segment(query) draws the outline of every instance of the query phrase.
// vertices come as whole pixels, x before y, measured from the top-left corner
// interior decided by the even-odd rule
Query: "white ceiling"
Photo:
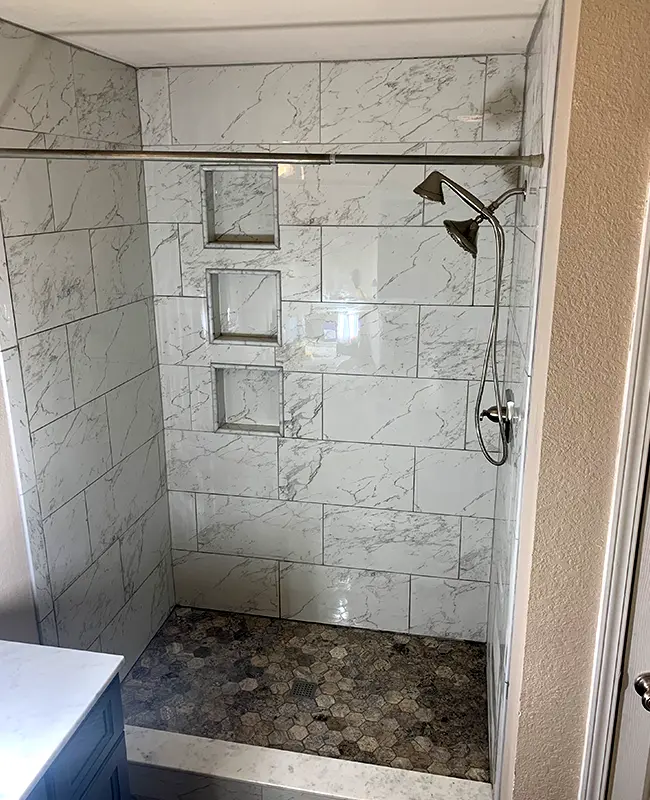
[[[214,64],[499,53],[524,52],[543,0],[228,0],[71,0],[0,0],[0,17],[137,66]]]

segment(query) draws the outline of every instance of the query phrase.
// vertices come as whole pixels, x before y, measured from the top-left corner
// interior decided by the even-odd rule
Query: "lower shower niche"
[[[216,430],[229,432],[263,434],[281,436],[283,432],[282,415],[282,369],[273,367],[235,366],[214,366],[215,406]]]
[[[278,346],[280,342],[280,273],[272,271],[209,270],[207,274],[211,329],[211,338],[213,342],[230,342],[234,343]]]

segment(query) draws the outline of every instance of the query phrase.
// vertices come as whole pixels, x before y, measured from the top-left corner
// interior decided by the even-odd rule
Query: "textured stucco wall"
[[[554,300],[545,398],[532,400],[544,404],[529,595],[524,627],[523,657],[513,796],[519,800],[560,800],[577,797],[586,723],[596,628],[632,322],[650,163],[650,2],[645,0],[583,0],[581,6]],[[567,0],[574,11],[577,3]]]

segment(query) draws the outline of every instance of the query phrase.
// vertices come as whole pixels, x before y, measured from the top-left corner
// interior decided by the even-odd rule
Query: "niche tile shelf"
[[[216,166],[205,166],[201,167],[204,238],[205,247],[222,247],[279,248],[278,191],[278,177],[277,166],[254,166],[229,164]]]
[[[271,271],[208,270],[207,274],[211,332],[212,342],[237,343],[276,346],[280,344],[280,273]]]
[[[265,434],[279,436],[283,435],[282,396],[282,368],[271,367],[239,366],[228,365],[220,366],[213,364],[216,430],[245,433]]]

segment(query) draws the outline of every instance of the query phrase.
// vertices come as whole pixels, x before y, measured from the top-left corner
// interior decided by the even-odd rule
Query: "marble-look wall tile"
[[[474,262],[471,256],[460,249],[443,229],[405,228],[339,227],[323,229],[323,299],[331,301],[360,301],[364,302],[455,305],[468,305],[472,303],[472,287],[474,275]]]
[[[323,439],[323,411],[322,388],[323,376],[318,374],[283,372],[283,401],[284,437],[311,439]]]
[[[282,226],[280,230],[280,249],[226,248],[204,248],[202,225],[182,223],[179,227],[183,290],[183,295],[205,297],[207,290],[206,269],[227,270],[272,270],[281,272],[282,294],[284,300],[320,300],[320,229],[303,226],[293,227]]]
[[[148,245],[147,229],[145,225],[133,225],[108,228],[91,231],[90,236],[98,311],[104,311],[151,296],[153,291]]]
[[[432,377],[444,379],[458,379],[479,380],[491,323],[491,310],[486,307],[466,307],[424,306],[421,311],[418,373],[419,377]],[[498,361],[503,364],[504,343],[501,339],[498,343]]]
[[[198,165],[186,162],[145,162],[144,169],[148,217],[149,223],[201,223],[201,194],[200,171]]]
[[[282,617],[311,622],[370,628],[391,631],[406,631],[408,627],[409,576],[396,574],[303,564],[288,564],[280,566],[280,585]]]
[[[524,89],[526,70],[526,55],[500,55],[487,57],[487,74],[485,92],[485,116],[483,128],[483,140],[518,141],[521,137]]]
[[[420,225],[422,221],[422,200],[413,194],[413,188],[422,181],[422,167],[409,165],[352,165],[318,166],[286,164],[283,168],[279,181],[279,209],[280,223],[286,225]]]
[[[354,505],[401,510],[411,510],[413,497],[413,452],[411,448],[383,445],[355,444],[288,439],[280,439],[279,444],[279,495],[281,499],[345,505]]]
[[[413,378],[396,378],[364,376],[326,375],[324,376],[323,397],[324,439],[449,448],[462,448],[464,444],[466,415],[467,387],[465,382],[452,380],[442,381]]]
[[[189,379],[189,397],[191,424],[191,430],[208,431],[215,431],[217,424],[213,382],[213,369],[209,367],[188,367]],[[277,417],[278,398],[275,399]],[[229,405],[231,397],[223,401]],[[241,372],[252,372],[252,370],[241,370]]]
[[[187,367],[161,364],[159,368],[162,398],[162,410],[165,429],[175,428],[181,430],[188,430],[192,428],[191,422],[190,401],[189,367]]]
[[[28,159],[0,159],[0,209],[5,236],[17,236],[54,231],[54,219],[49,185],[48,166],[46,160]],[[23,131],[11,130],[0,130],[0,146],[5,147],[30,147],[41,148],[45,147],[44,137]]]
[[[496,470],[484,457],[480,452],[427,449],[416,448],[415,480],[415,510],[443,514],[486,517],[491,517],[494,513]]]
[[[72,57],[77,115],[79,122],[79,135],[85,138],[115,142],[135,146],[141,144],[136,79],[136,72],[134,68],[84,50],[74,49]]]
[[[0,351],[16,346],[17,341],[14,314],[8,272],[4,239],[0,238],[0,347]],[[2,228],[0,223],[0,237],[2,236]]]
[[[6,390],[6,403],[9,413],[20,481],[20,491],[25,492],[33,488],[36,484],[36,479],[25,394],[19,353],[17,348],[12,348],[1,353],[0,391],[2,391],[1,380],[3,371]]]
[[[161,430],[163,425],[160,384],[158,370],[154,368],[110,391],[106,396],[112,455],[114,462],[120,461]]]
[[[120,672],[122,677],[126,675],[167,616],[173,605],[173,591],[171,579],[171,569],[167,559],[163,559],[155,568],[140,587],[104,629],[101,634],[101,652],[123,655],[125,662]]]
[[[170,518],[172,548],[182,550],[198,550],[197,533],[197,524],[195,498],[195,494],[190,492],[174,491],[168,491],[168,498]]]
[[[84,161],[49,161],[49,171],[56,230],[100,228],[117,225],[133,225],[143,222],[139,198],[139,186],[140,166],[134,162]]]
[[[277,354],[277,361],[288,371],[294,371],[414,376],[416,371],[418,308],[402,306],[359,304],[318,304],[289,302],[282,304],[283,330],[282,345]]]
[[[186,68],[174,68],[169,71],[173,140],[176,144],[245,143],[319,142],[319,64],[280,64]]]
[[[71,54],[70,46],[54,39],[47,38],[24,28],[18,28],[3,20],[0,31],[0,127],[74,135],[78,133]]]
[[[481,134],[486,58],[466,57],[462,58],[429,58],[331,62],[322,64],[322,137],[325,142],[372,142],[471,141],[479,139]]]
[[[154,437],[106,473],[86,490],[86,500],[92,550],[95,557],[102,552],[135,522],[162,495],[164,487],[164,470],[160,458],[158,437]]]
[[[50,514],[108,470],[111,465],[109,437],[105,399],[99,398],[47,425],[33,434],[34,459],[41,506],[44,516]]]
[[[166,145],[172,145],[168,71],[167,68],[137,69],[137,86],[140,111],[140,121],[143,146]]]
[[[169,488],[173,490],[224,493],[257,497],[276,498],[278,489],[277,458],[277,440],[272,437],[218,433],[169,430],[166,434],[167,471]]]
[[[148,227],[149,235],[149,243],[154,294],[172,296],[182,294],[178,225],[174,224],[160,223],[161,224],[150,223]]]
[[[462,521],[459,577],[466,580],[489,581],[490,577],[490,568],[494,523],[494,519],[463,518]]]
[[[324,506],[324,563],[329,565],[443,577],[456,577],[458,572],[460,528],[460,519],[455,517],[406,512]]]
[[[488,584],[468,581],[457,581],[414,576],[412,580],[411,593],[410,632],[415,634],[478,641],[485,641],[486,633],[488,590]]]
[[[479,383],[471,380],[468,385],[468,394],[467,417],[465,439],[465,450],[480,450],[475,425],[475,409]],[[484,442],[491,453],[499,454],[501,446],[501,439],[498,425],[484,418],[480,424]],[[492,381],[488,379],[482,397],[481,410],[495,405],[496,401],[494,389]]]
[[[72,367],[72,373],[76,402],[81,403],[108,391],[128,380],[150,369],[155,364],[155,344],[150,338],[149,315],[146,300],[104,312],[69,325],[68,330]]]
[[[170,528],[168,503],[164,493],[124,534],[120,540],[120,548],[125,589],[127,596],[131,596],[170,551]]]
[[[50,581],[46,546],[38,494],[35,487],[24,493],[22,497],[22,507],[26,536],[29,547],[35,606],[37,619],[41,620],[51,613],[53,608],[53,601]]]
[[[89,567],[92,561],[86,506],[83,492],[81,492],[44,520],[43,525],[52,590],[56,598]]]
[[[44,646],[55,647],[59,647],[58,635],[55,616],[54,612],[52,611],[42,620],[38,623],[39,637],[40,644]]]
[[[250,559],[234,556],[180,551],[174,550],[173,555],[174,577],[177,603],[183,606],[256,614],[275,617],[279,616],[277,561],[261,559]]]
[[[494,302],[496,278],[496,261],[492,236],[491,232],[486,227],[484,231],[485,237],[481,236],[478,256],[475,263],[474,288],[474,294],[473,305],[487,305],[491,307]],[[515,228],[505,228],[505,256],[500,295],[501,310],[505,309],[510,303],[512,274],[514,250]]]
[[[119,546],[116,542],[82,574],[71,586],[67,588],[55,602],[60,647],[87,649],[124,604],[125,600],[121,571]]]
[[[322,510],[319,505],[217,495],[196,494],[199,551],[315,563],[322,563]]]
[[[7,258],[16,318],[18,336],[21,337],[93,314],[97,311],[94,287],[90,245],[87,230],[6,239]]]
[[[30,429],[34,431],[74,409],[74,397],[73,393],[69,351],[65,325],[42,333],[26,337],[20,341],[20,352]]]

